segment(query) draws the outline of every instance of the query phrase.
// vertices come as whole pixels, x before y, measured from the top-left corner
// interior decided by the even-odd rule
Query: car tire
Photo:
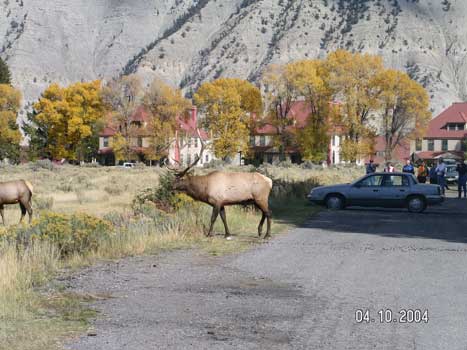
[[[327,208],[331,210],[340,210],[344,208],[344,198],[341,196],[336,194],[332,194],[328,196],[327,195],[325,202]]]
[[[426,208],[426,203],[425,199],[421,196],[412,196],[407,199],[407,207],[409,212],[414,213],[422,213]]]

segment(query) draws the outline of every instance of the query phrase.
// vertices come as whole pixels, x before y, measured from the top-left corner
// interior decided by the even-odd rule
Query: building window
[[[266,144],[265,136],[263,135],[261,135],[260,138],[260,146],[265,146]]]
[[[421,139],[417,139],[416,142],[416,151],[421,151],[422,149],[422,141]]]
[[[448,149],[448,140],[442,140],[442,151],[447,151]]]
[[[103,147],[109,147],[109,137],[103,137]]]
[[[336,144],[336,138],[334,134],[332,137],[332,146],[335,146]]]
[[[273,162],[273,154],[269,153],[266,154],[267,162],[267,163],[272,164]]]
[[[434,151],[434,140],[428,140],[428,151]]]
[[[255,146],[255,136],[250,136],[250,146]]]
[[[446,129],[450,131],[454,131],[463,130],[465,129],[465,124],[463,123],[449,123],[446,125]]]
[[[138,137],[137,140],[137,146],[139,147],[143,147],[143,141],[142,137]]]
[[[188,137],[187,140],[187,147],[190,148],[191,147],[191,143],[192,143],[191,137]]]
[[[191,154],[187,154],[187,158],[186,156],[187,160],[186,163],[187,165],[191,164]]]
[[[196,138],[198,137],[194,138],[194,147],[197,148],[198,148],[198,138]]]
[[[209,156],[207,153],[205,156],[205,162],[208,163],[209,161]]]

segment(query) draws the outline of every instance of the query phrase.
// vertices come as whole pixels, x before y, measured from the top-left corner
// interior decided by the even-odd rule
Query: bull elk
[[[33,186],[28,181],[20,180],[16,181],[12,181],[0,183],[0,213],[2,220],[3,225],[5,225],[4,212],[4,204],[14,204],[19,203],[21,209],[21,213],[20,224],[27,212],[29,216],[29,222],[31,222],[33,212],[31,202],[33,191]]]
[[[268,203],[269,195],[272,188],[272,180],[269,178],[259,173],[227,172],[215,171],[206,175],[198,176],[194,176],[188,173],[198,162],[202,157],[205,146],[198,129],[198,134],[201,144],[201,152],[189,166],[182,170],[172,168],[167,165],[168,169],[174,172],[175,176],[173,187],[175,191],[183,192],[195,200],[203,202],[213,207],[209,230],[206,236],[211,236],[214,224],[219,214],[220,214],[225,230],[225,238],[229,239],[231,235],[227,224],[225,206],[240,204],[242,205],[253,204],[263,213],[258,228],[258,236],[261,237],[264,222],[267,218],[267,229],[264,239],[270,237],[271,223],[271,214]]]

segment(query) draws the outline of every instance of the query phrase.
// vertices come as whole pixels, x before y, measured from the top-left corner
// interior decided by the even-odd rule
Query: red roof
[[[106,137],[112,136],[116,134],[117,131],[113,128],[109,126],[108,126],[103,129],[103,130],[99,135],[99,136]]]
[[[186,134],[192,137],[198,137],[198,131],[197,133],[198,128],[197,123],[197,109],[194,105],[190,111],[190,115],[184,118],[180,116],[176,118],[179,126],[179,130],[183,131]],[[209,140],[209,135],[205,130],[200,128],[199,130],[201,138],[204,140]]]
[[[467,137],[467,130],[450,131],[445,128],[447,123],[467,123],[467,103],[454,103],[436,117],[430,121],[426,134],[425,138],[438,138],[436,139],[445,138],[454,139]]]
[[[436,158],[444,154],[451,154],[459,158],[459,159],[463,159],[464,157],[463,152],[455,151],[419,151],[414,154],[416,158],[426,160],[431,160]]]
[[[150,118],[150,113],[148,112],[144,106],[139,106],[136,110],[131,117],[131,121],[138,122],[148,122]]]

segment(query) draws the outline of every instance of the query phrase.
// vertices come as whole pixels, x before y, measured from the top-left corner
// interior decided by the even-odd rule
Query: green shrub
[[[57,245],[60,251],[61,256],[63,257],[76,253],[86,253],[97,249],[101,241],[110,237],[113,231],[113,227],[110,222],[82,213],[69,215],[60,213],[46,212],[41,215],[38,219],[33,220],[32,226],[20,226],[16,228],[16,235],[20,242],[30,244],[37,240],[49,241]]]
[[[40,210],[51,210],[53,206],[54,202],[54,201],[53,197],[39,197],[35,196],[37,197],[33,197],[33,205],[35,209]]]
[[[160,177],[159,181],[159,186],[145,189],[137,193],[132,203],[132,207],[135,213],[150,216],[150,217],[154,215],[146,215],[156,209],[168,213],[175,212],[182,208],[193,204],[194,201],[188,196],[182,193],[176,193],[173,189],[174,175],[169,172],[165,172]]]
[[[104,191],[110,195],[119,195],[123,192],[122,188],[119,187],[115,185],[111,185],[113,186],[106,186],[104,187]]]
[[[43,160],[38,160],[34,162],[29,163],[30,170],[37,171],[40,169],[44,169],[52,171],[56,169],[56,167],[53,163],[53,162],[47,159],[41,159]]]

